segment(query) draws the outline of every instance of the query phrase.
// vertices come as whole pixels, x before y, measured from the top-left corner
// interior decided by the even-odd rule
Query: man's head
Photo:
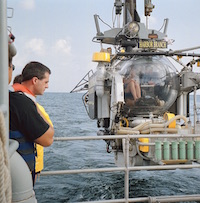
[[[14,66],[12,63],[12,59],[16,54],[17,52],[15,46],[13,44],[15,38],[11,33],[8,37],[8,74],[9,72],[8,77],[9,83],[11,82],[12,78],[12,73],[15,67]]]
[[[16,76],[15,77],[13,81],[13,84],[17,83],[21,84],[22,80],[22,75],[21,74]]]
[[[33,61],[33,62],[28,63],[24,68],[22,72],[22,84],[28,88],[34,95],[42,95],[44,92],[46,88],[48,88],[49,77],[51,73],[50,69],[44,65],[38,62]]]

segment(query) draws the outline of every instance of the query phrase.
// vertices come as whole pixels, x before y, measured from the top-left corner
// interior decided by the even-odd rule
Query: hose
[[[151,128],[149,129],[148,129],[140,131],[141,134],[149,134],[151,132],[155,132],[166,131],[168,133],[177,133],[178,131],[178,129],[174,128]]]
[[[164,131],[171,133],[177,133],[178,131],[178,129],[174,128],[167,128],[174,120],[183,119],[185,122],[186,129],[188,126],[187,119],[186,117],[181,115],[178,115],[172,118],[168,121],[166,123],[160,124],[149,124],[148,126],[144,126],[140,132],[142,134],[147,134],[151,132],[155,132]]]
[[[139,149],[139,145],[137,140],[136,145],[136,149],[138,154],[141,158],[146,160],[150,160],[150,158],[143,155],[141,153]]]
[[[118,131],[117,129],[117,133],[118,135],[131,134],[140,134],[140,132],[139,131],[135,131],[131,129],[126,129],[128,130],[123,129],[119,129]]]
[[[152,121],[148,121],[144,123],[142,123],[137,126],[133,128],[127,127],[120,127],[118,131],[117,130],[117,134],[149,134],[151,132],[161,132],[165,131],[169,133],[177,133],[178,131],[178,129],[174,128],[167,128],[174,120],[183,119],[185,123],[186,128],[188,128],[187,118],[186,117],[181,115],[176,115],[178,116],[175,116],[168,121],[164,123],[160,124],[159,123],[155,124],[150,122]]]
[[[0,202],[4,203],[11,203],[12,196],[11,185],[11,180],[10,171],[9,160],[8,151],[6,148],[6,130],[4,116],[1,110],[0,113]]]
[[[145,126],[150,124],[152,122],[148,121],[144,123],[142,123],[133,128],[127,127],[120,127],[119,130],[132,131],[132,132],[135,131],[140,131],[140,129],[141,129]]]

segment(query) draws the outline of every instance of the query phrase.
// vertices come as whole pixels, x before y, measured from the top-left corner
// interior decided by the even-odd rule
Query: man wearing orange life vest
[[[19,146],[18,151],[24,159],[28,165],[31,172],[33,176],[33,182],[35,178],[35,147],[34,143],[40,144],[40,145],[45,147],[50,146],[53,142],[54,129],[43,115],[39,109],[36,105],[35,95],[42,95],[47,87],[48,88],[49,77],[51,73],[50,69],[38,62],[29,62],[25,67],[22,72],[22,84],[16,84],[17,87],[14,86],[15,92],[9,92],[10,102],[10,138],[17,140],[19,142]]]
[[[42,171],[44,167],[44,151],[43,146],[39,145],[40,144],[35,144],[36,151],[35,164],[35,173],[36,175]],[[23,76],[22,75],[18,75],[14,77],[13,84],[12,89],[13,87],[14,91],[22,91],[27,94],[29,94],[29,92],[20,85],[17,85],[22,83]],[[37,107],[45,118],[49,123],[52,127],[53,125],[53,124],[48,114],[42,106],[38,103],[36,103]],[[29,96],[30,98],[30,95]]]

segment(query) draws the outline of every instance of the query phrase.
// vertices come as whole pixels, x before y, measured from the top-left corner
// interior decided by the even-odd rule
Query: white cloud
[[[31,39],[25,46],[27,50],[28,49],[31,53],[32,52],[37,55],[45,55],[45,50],[44,41],[42,39],[36,38]]]
[[[22,0],[20,3],[22,7],[23,8],[27,10],[33,10],[35,7],[35,0]]]
[[[61,53],[63,53],[69,55],[71,51],[71,46],[69,41],[70,40],[60,39],[56,41],[55,47],[55,51]]]

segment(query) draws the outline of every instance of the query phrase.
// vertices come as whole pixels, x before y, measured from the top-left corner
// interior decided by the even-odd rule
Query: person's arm
[[[53,127],[49,126],[49,129],[41,136],[35,140],[35,143],[39,144],[44,147],[46,147],[50,146],[53,142],[54,131]]]
[[[36,105],[37,109],[37,110],[40,115],[49,126],[49,129],[40,137],[35,140],[36,143],[41,145],[42,146],[46,147],[50,146],[53,142],[54,130],[52,122],[51,122],[49,117],[45,110],[41,105],[37,103]]]

